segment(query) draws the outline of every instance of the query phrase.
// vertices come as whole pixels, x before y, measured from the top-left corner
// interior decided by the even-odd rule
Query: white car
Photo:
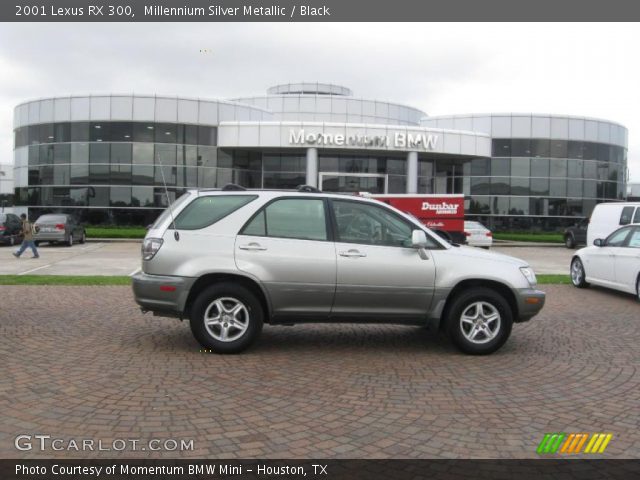
[[[486,248],[491,248],[493,239],[492,232],[479,222],[473,221],[464,221],[464,232],[466,239],[468,245]]]
[[[590,283],[634,294],[640,301],[640,225],[630,225],[616,230],[605,239],[596,239],[593,245],[579,250],[571,260],[570,274],[573,285],[579,288],[584,288]]]

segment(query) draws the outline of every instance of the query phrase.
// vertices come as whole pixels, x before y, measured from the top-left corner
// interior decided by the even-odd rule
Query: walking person
[[[31,223],[28,220],[26,214],[21,214],[22,226],[23,240],[21,245],[18,251],[12,254],[18,259],[24,251],[29,247],[30,247],[33,253],[33,258],[39,258],[39,254],[33,239],[33,232]]]

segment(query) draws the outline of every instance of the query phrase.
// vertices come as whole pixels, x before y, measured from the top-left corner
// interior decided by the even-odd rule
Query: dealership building
[[[416,108],[389,102],[356,98],[347,87],[319,83],[302,83],[273,86],[264,95],[226,100],[142,95],[95,95],[47,98],[19,104],[14,111],[14,175],[16,212],[27,211],[32,218],[46,212],[69,212],[88,223],[148,224],[168,205],[164,184],[172,200],[188,188],[212,188],[234,183],[250,188],[290,189],[305,183],[330,192],[367,192],[398,194],[464,194],[466,215],[497,229],[556,229],[589,215],[597,202],[623,200],[626,190],[628,129],[608,120],[563,115],[508,113],[431,116]]]

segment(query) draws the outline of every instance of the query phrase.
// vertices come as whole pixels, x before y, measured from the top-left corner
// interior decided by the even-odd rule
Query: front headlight
[[[163,244],[163,240],[156,238],[147,238],[143,240],[142,249],[142,254],[143,260],[147,261],[152,259]]]
[[[530,285],[530,286],[535,287],[537,284],[537,280],[534,272],[532,268],[530,267],[520,267],[520,270],[523,275],[527,280]]]

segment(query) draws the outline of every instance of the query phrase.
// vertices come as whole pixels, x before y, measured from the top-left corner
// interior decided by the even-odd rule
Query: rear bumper
[[[515,291],[518,310],[518,318],[514,320],[517,322],[523,322],[529,320],[533,317],[538,314],[545,304],[546,294],[542,291],[531,288],[527,289],[519,289]]]
[[[45,242],[50,241],[66,241],[66,236],[65,232],[55,233],[57,232],[50,232],[52,233],[46,232],[48,233],[40,233],[33,235],[33,241],[43,241]]]
[[[132,277],[132,285],[135,301],[145,310],[160,314],[164,314],[172,316],[183,314],[190,289],[195,282],[195,278],[186,277],[168,276],[150,275],[143,272],[139,272]]]

